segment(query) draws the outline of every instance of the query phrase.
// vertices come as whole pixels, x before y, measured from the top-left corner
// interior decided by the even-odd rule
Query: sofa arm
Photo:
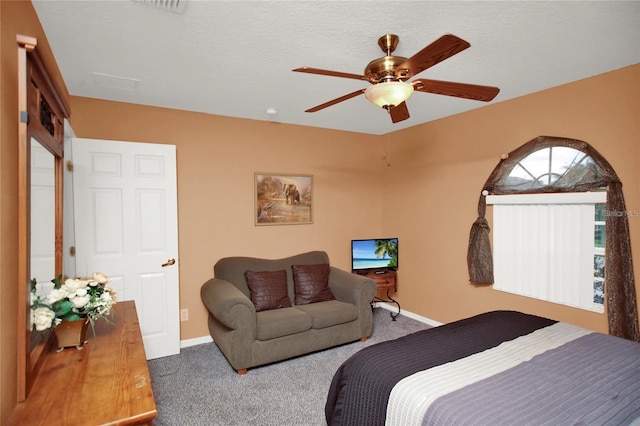
[[[375,281],[366,277],[348,272],[338,268],[330,266],[329,286],[336,299],[356,305],[369,305],[373,299],[375,295],[377,287]]]
[[[252,333],[255,337],[256,319],[256,314],[255,307],[251,300],[236,287],[228,281],[216,278],[211,278],[201,286],[201,299],[211,314],[221,323],[231,329],[253,329]]]

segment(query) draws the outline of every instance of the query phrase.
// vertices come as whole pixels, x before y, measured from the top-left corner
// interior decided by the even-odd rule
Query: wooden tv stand
[[[67,348],[59,353],[52,347],[26,401],[18,404],[9,419],[9,425],[106,425],[151,425],[157,412],[136,309],[133,300],[114,304],[108,323],[102,319],[95,323],[96,337],[90,327],[87,333],[87,342],[81,349]]]
[[[400,305],[396,300],[391,297],[390,291],[397,292],[397,272],[393,270],[388,270],[372,270],[365,273],[358,273],[374,280],[377,285],[377,292],[373,302],[379,302],[394,303],[398,309],[397,313],[391,312],[390,314],[393,321],[395,321],[401,310]],[[381,297],[381,293],[384,295]]]

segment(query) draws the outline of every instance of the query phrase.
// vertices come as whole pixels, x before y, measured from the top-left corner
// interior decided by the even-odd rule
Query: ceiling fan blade
[[[499,88],[495,87],[469,84],[436,80],[422,79],[418,79],[411,82],[416,91],[438,94],[487,102],[493,100],[500,90]]]
[[[302,67],[291,70],[295,72],[300,72],[314,74],[347,78],[361,80],[367,80],[366,76],[349,73],[327,70],[320,69],[308,67]]]
[[[395,70],[401,70],[405,69],[409,70],[409,76],[413,76],[462,51],[471,46],[468,42],[452,34],[446,34],[427,46],[395,68]]]
[[[314,107],[306,110],[305,112],[315,112],[328,107],[360,95],[364,93],[365,89],[361,89],[359,90],[340,97],[324,103]]]
[[[406,102],[402,102],[402,103],[396,106],[389,109],[389,111],[393,124],[410,118],[409,112],[407,107]]]

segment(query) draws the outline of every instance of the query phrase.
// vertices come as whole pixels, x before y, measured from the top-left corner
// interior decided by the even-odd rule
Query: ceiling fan
[[[393,124],[405,120],[410,117],[405,101],[414,91],[438,94],[487,102],[495,98],[500,89],[495,87],[426,79],[417,79],[407,82],[409,78],[470,47],[468,42],[452,34],[444,35],[409,58],[392,55],[399,41],[399,36],[392,34],[386,34],[378,39],[378,45],[386,55],[370,62],[366,67],[362,75],[305,67],[297,68],[292,71],[369,81],[372,85],[365,89],[361,89],[316,106],[304,112],[315,112],[365,93],[368,100],[385,109],[389,112]]]

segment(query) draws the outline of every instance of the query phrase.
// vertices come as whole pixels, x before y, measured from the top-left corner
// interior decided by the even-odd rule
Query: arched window
[[[598,170],[592,158],[585,153],[574,148],[562,146],[553,146],[540,149],[529,154],[517,162],[505,180],[505,184],[518,192],[540,189],[551,186],[556,187],[571,188],[576,182],[581,181],[588,175],[588,180],[593,180]]]
[[[638,341],[640,338],[628,222],[622,190],[622,185],[610,164],[598,152],[585,142],[573,139],[544,136],[540,136],[528,142],[505,156],[495,168],[484,185],[478,206],[478,218],[472,226],[468,254],[468,264],[471,284],[492,284],[494,280],[493,257],[489,240],[489,227],[485,217],[487,195],[554,193],[569,193],[606,190],[607,194],[605,219],[606,229],[606,256],[605,260],[606,282],[606,297],[610,334]]]

